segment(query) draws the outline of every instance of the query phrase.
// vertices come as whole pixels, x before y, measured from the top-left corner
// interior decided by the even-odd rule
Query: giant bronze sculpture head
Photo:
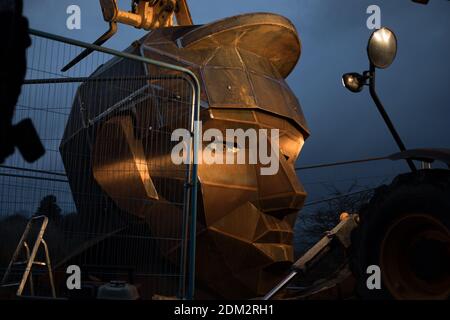
[[[132,46],[128,51],[153,59],[183,66],[192,70],[200,80],[202,86],[201,101],[201,116],[203,131],[214,127],[225,135],[226,129],[279,129],[279,144],[278,171],[271,175],[261,175],[262,164],[199,164],[198,171],[199,188],[196,269],[198,297],[248,298],[264,294],[277,282],[293,261],[293,226],[298,212],[304,203],[305,192],[296,175],[294,165],[309,132],[298,101],[285,81],[299,59],[301,48],[297,32],[291,22],[281,16],[261,13],[237,16],[201,26],[170,27],[153,31]],[[158,98],[143,99],[129,110],[124,108],[103,118],[98,124],[83,131],[83,110],[95,116],[121,101],[120,88],[109,89],[101,84],[91,84],[87,81],[79,88],[61,147],[61,151],[72,189],[77,194],[97,193],[113,204],[122,215],[129,215],[146,221],[153,235],[162,236],[169,231],[158,222],[171,220],[171,225],[182,224],[179,203],[183,201],[183,183],[185,176],[171,160],[172,143],[168,133],[178,128],[188,115],[189,106],[174,111],[170,98],[160,99],[165,94],[179,96],[185,95],[175,86],[162,82],[158,84]],[[132,62],[116,59],[98,69],[91,77],[151,75],[153,68],[143,64],[130,69],[124,66]],[[235,141],[215,141],[224,145],[218,152],[229,153],[250,152],[246,146],[237,145]],[[74,195],[79,212],[88,210],[89,200]],[[94,183],[77,183],[80,172],[84,172]],[[174,249],[166,245],[162,250],[168,257]],[[73,154],[84,154],[88,159],[75,160]],[[109,219],[107,212],[100,210],[101,219]]]

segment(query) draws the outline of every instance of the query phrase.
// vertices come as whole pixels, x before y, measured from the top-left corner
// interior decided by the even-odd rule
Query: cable
[[[296,167],[295,170],[303,170],[319,168],[336,166],[343,165],[358,163],[361,163],[375,161],[390,159],[387,157],[372,157],[372,158],[353,160],[345,161],[329,163],[312,165],[299,167]]]
[[[360,190],[362,191],[353,192],[342,195],[337,196],[325,199],[309,202],[305,204],[304,205],[303,207],[309,206],[317,204],[334,200],[342,198],[349,196],[358,194],[366,192],[374,191],[377,188],[369,188],[371,189]]]

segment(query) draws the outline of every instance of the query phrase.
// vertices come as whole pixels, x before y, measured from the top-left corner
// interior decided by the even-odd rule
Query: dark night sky
[[[442,0],[432,0],[427,7],[407,0],[387,1],[343,0],[257,0],[235,1],[190,0],[190,7],[195,23],[202,24],[221,18],[247,12],[273,12],[288,17],[297,27],[303,46],[300,62],[288,80],[300,101],[312,132],[299,159],[299,164],[310,164],[384,155],[396,151],[396,147],[371,101],[367,90],[359,94],[352,94],[341,86],[340,78],[343,73],[351,71],[361,72],[367,68],[366,43],[371,31],[366,28],[366,8],[372,4],[380,5],[382,25],[392,28],[396,33],[399,44],[397,59],[389,69],[378,71],[378,86],[379,94],[405,142],[408,147],[450,147],[450,93],[448,84],[450,48],[450,2]],[[107,29],[98,2],[90,0],[25,0],[25,12],[30,21],[31,27],[91,42]],[[381,165],[381,172],[372,165],[363,166],[361,171],[354,167],[326,170],[337,179],[344,179],[355,176],[370,176],[366,169],[376,170],[377,174],[398,169],[406,171],[406,166],[389,164]],[[117,49],[124,49],[135,39],[142,36],[146,32],[122,25],[117,35],[105,45]],[[79,4],[83,21],[81,30],[68,30],[65,25],[67,16],[66,9],[69,4]],[[305,182],[319,180],[323,173],[315,171]],[[119,1],[126,9],[130,1]]]
[[[341,86],[341,74],[352,71],[361,72],[367,68],[366,44],[371,32],[366,26],[366,8],[374,3],[381,7],[382,25],[390,27],[397,35],[399,48],[397,58],[390,68],[378,71],[378,92],[407,147],[450,147],[450,91],[448,78],[450,73],[450,2],[443,0],[431,0],[428,6],[416,4],[409,0],[384,1],[364,0],[228,0],[191,0],[189,3],[195,24],[203,24],[222,18],[248,12],[273,12],[288,17],[295,25],[302,41],[303,51],[299,64],[290,76],[288,82],[300,100],[312,134],[306,143],[297,164],[302,165],[386,155],[398,151],[369,96],[368,89],[358,94],[352,94]],[[25,12],[33,28],[91,42],[106,30],[98,1],[88,0],[24,0]],[[315,200],[328,195],[324,184],[332,184],[344,188],[354,181],[362,186],[373,186],[390,180],[396,173],[408,170],[405,164],[384,162],[301,172],[300,177],[310,195],[309,200]],[[118,34],[104,45],[121,50],[130,45],[132,41],[143,36],[146,32],[120,24]],[[66,9],[71,3],[81,6],[82,30],[67,30],[66,25]],[[128,9],[130,1],[119,0],[121,7]]]

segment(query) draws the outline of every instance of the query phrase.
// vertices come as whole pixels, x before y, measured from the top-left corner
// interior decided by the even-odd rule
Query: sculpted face
[[[234,297],[238,291],[241,297],[249,297],[264,294],[274,285],[293,260],[293,227],[298,211],[303,204],[305,193],[295,174],[294,165],[303,144],[303,134],[285,120],[275,116],[253,111],[239,111],[231,114],[225,110],[212,110],[213,119],[206,121],[205,126],[223,130],[236,127],[245,129],[252,128],[274,128],[280,130],[279,158],[278,171],[273,175],[261,175],[261,162],[252,165],[200,164],[199,175],[203,208],[201,217],[203,226],[199,234],[197,259],[199,276],[207,286],[213,288],[216,293]],[[233,150],[224,146],[223,153],[248,153],[249,149],[235,144]],[[233,145],[233,141],[227,141],[227,145]],[[247,122],[242,122],[242,118],[247,118]]]
[[[200,163],[198,167],[199,186],[196,269],[197,285],[197,297],[249,298],[264,294],[276,284],[293,261],[293,227],[298,211],[303,205],[306,194],[295,173],[294,166],[305,140],[309,134],[299,103],[285,81],[300,56],[300,43],[295,29],[289,21],[279,16],[270,14],[250,14],[223,20],[203,26],[166,28],[154,31],[140,41],[139,52],[147,57],[188,67],[199,77],[202,86],[201,115],[203,134],[210,128],[222,134],[224,139],[214,141],[214,154],[236,158],[243,153],[249,160],[250,144],[227,137],[227,129],[257,130],[264,129],[279,129],[279,142],[272,141],[270,134],[263,137],[272,151],[278,149],[276,172],[270,175],[262,174],[261,168],[269,166],[259,160],[255,163],[235,164]],[[147,221],[153,236],[164,236],[171,232],[160,221],[167,221],[167,225],[181,225],[181,207],[177,204],[183,201],[183,187],[185,171],[171,161],[171,152],[175,142],[170,142],[170,133],[187,123],[189,116],[189,106],[162,116],[154,110],[159,103],[152,97],[132,107],[132,113],[121,112],[107,118],[96,127],[91,154],[92,177],[103,192],[126,214],[131,214]],[[184,94],[176,85],[155,81],[148,83],[179,96]],[[177,248],[165,246],[161,249],[170,260]],[[211,142],[203,142],[200,152],[211,151]],[[89,88],[82,86],[78,94],[81,98]],[[145,66],[146,73],[152,74],[152,67]],[[104,67],[104,73],[110,72],[113,67]],[[165,105],[170,110],[170,102]]]

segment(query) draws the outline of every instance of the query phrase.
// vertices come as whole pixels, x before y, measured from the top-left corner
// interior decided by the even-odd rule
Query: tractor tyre
[[[359,226],[352,232],[351,268],[356,280],[356,294],[361,299],[418,299],[422,300],[449,299],[450,289],[450,170],[429,169],[398,175],[390,185],[384,185],[376,189],[374,195],[368,204],[361,208]],[[380,273],[379,287],[372,276],[376,273],[376,268]]]

